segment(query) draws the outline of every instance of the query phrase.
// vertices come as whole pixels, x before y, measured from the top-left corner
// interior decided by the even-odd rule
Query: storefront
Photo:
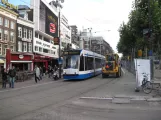
[[[15,68],[19,71],[33,71],[33,61],[32,63],[33,58],[33,54],[27,53],[11,53],[11,57],[10,61],[11,65],[10,63],[11,66],[15,66]]]
[[[41,67],[45,66],[47,70],[49,64],[50,66],[51,64],[51,60],[52,58],[47,56],[39,55],[34,55],[34,59],[33,60],[34,66],[37,65],[40,67]]]

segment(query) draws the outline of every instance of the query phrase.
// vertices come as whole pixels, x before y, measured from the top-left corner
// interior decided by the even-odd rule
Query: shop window
[[[8,36],[9,38],[8,34],[8,31],[6,29],[4,32],[4,41],[8,41]]]
[[[0,25],[3,25],[3,19],[4,18],[0,17]]]
[[[29,43],[28,50],[30,52],[32,52],[32,43]]]
[[[25,42],[23,42],[23,52],[27,52],[27,43]]]
[[[5,27],[9,28],[9,20],[7,19],[5,19]]]
[[[21,52],[22,52],[22,42],[20,41],[18,41],[18,51]]]
[[[25,27],[23,32],[24,38],[27,38],[27,29]]]
[[[4,45],[3,54],[6,55],[6,50],[8,46],[6,45]]]
[[[0,30],[0,40],[2,40],[2,36],[3,38],[2,34],[3,35],[2,31],[3,32],[1,28]]]
[[[35,46],[35,51],[38,51],[38,46]]]
[[[15,37],[14,32],[11,32],[10,35],[10,42],[14,43],[15,39],[14,41]]]
[[[15,29],[15,24],[12,20],[11,23],[11,27],[10,25],[11,29]]]
[[[10,46],[11,53],[12,52],[14,52],[14,46]]]
[[[0,55],[2,55],[2,44],[0,44]]]
[[[22,27],[18,27],[18,37],[22,38]]]

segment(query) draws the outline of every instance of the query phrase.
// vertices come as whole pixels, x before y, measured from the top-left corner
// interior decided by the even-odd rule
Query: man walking
[[[36,64],[35,66],[35,71],[34,69],[35,73],[35,80],[36,84],[38,79],[40,82],[40,70],[38,66]]]
[[[14,84],[16,75],[16,71],[14,65],[11,70],[10,68],[8,75],[9,73],[10,81],[10,87],[14,88]]]

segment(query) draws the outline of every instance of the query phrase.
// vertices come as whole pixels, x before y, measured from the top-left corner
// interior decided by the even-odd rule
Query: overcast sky
[[[132,1],[135,1],[133,0],[64,0],[63,7],[62,11],[64,15],[68,20],[70,25],[77,25],[80,31],[83,27],[86,28],[91,28],[92,26],[93,30],[93,35],[99,35],[103,36],[106,41],[110,44],[115,51],[117,50],[116,47],[117,44],[119,40],[119,35],[118,30],[120,25],[123,21],[126,22],[128,21],[128,17],[130,10],[131,12],[132,5]],[[9,2],[10,2],[17,5],[20,4],[25,4],[29,5],[30,4],[30,0],[9,0]],[[108,30],[112,30],[110,32],[106,31]],[[47,0],[45,1],[49,1],[51,0]],[[98,33],[94,33],[94,32],[96,32]]]

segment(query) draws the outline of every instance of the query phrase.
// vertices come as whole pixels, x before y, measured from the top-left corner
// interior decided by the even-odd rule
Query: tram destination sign
[[[69,55],[80,55],[80,51],[76,50],[78,51],[64,51],[63,54],[64,56]]]

